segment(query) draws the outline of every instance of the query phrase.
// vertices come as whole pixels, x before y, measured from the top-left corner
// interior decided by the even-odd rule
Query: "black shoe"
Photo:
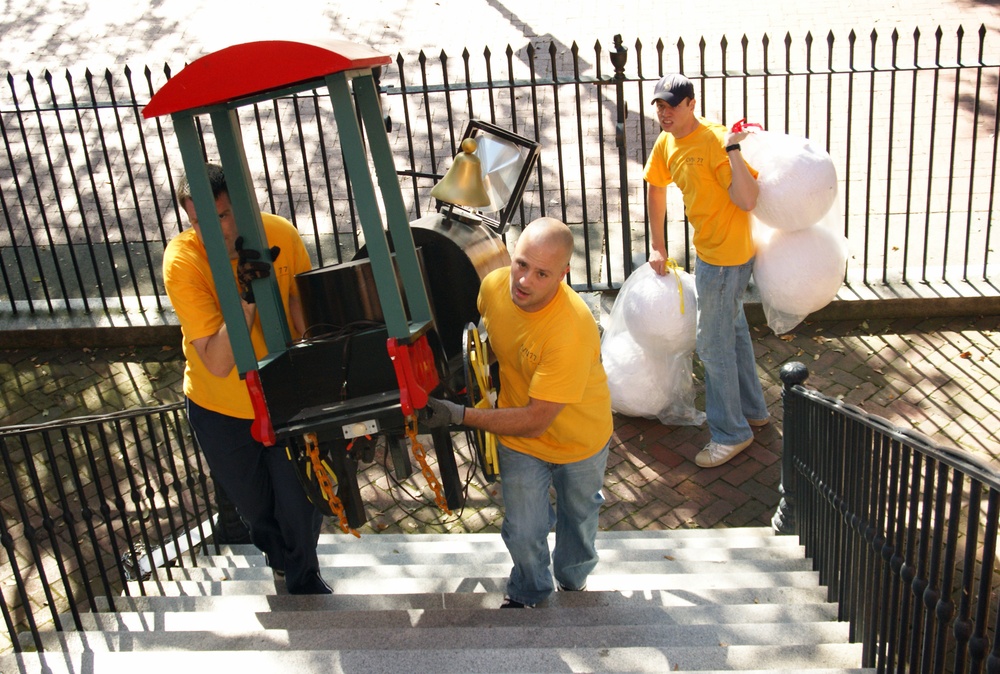
[[[530,609],[535,607],[530,604],[525,604],[514,600],[509,597],[505,596],[503,602],[500,607],[501,609],[514,608],[521,609],[526,608]]]
[[[326,583],[318,573],[308,578],[305,582],[293,588],[290,586],[287,593],[295,595],[315,595],[332,594],[332,589]]]
[[[572,588],[560,583],[558,585],[558,590],[564,592],[571,592],[586,591],[586,582],[582,587],[578,588]]]

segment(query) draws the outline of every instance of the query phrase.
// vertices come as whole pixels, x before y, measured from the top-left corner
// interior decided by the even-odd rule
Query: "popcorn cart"
[[[481,279],[491,270],[511,263],[502,236],[538,157],[538,144],[480,121],[471,121],[451,170],[430,194],[437,199],[437,212],[409,223],[392,156],[376,80],[379,69],[392,63],[390,57],[352,43],[321,40],[251,42],[228,47],[193,61],[164,84],[141,112],[145,118],[171,116],[240,377],[245,380],[254,408],[253,435],[267,445],[285,446],[300,470],[307,493],[326,514],[338,516],[343,529],[352,531],[367,520],[357,479],[358,455],[373,451],[376,438],[384,436],[398,478],[412,473],[406,439],[441,508],[447,511],[463,506],[462,485],[449,429],[431,431],[440,480],[431,469],[418,436],[420,413],[430,395],[470,395],[474,405],[484,396],[476,297]],[[243,246],[271,261],[236,114],[239,107],[318,89],[328,92],[365,244],[351,262],[318,268],[296,277],[308,328],[304,338],[293,342],[273,277],[253,280],[253,288],[268,353],[260,359],[254,354],[208,181],[198,129],[198,117],[209,116]],[[485,437],[473,433],[474,450],[482,459]],[[465,386],[470,372],[480,373],[473,386]],[[496,469],[483,468],[488,480]]]

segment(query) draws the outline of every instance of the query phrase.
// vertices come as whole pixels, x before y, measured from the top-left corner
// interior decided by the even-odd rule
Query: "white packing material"
[[[697,311],[693,277],[674,265],[669,275],[660,277],[645,263],[623,283],[610,314],[602,340],[602,359],[608,378],[613,410],[624,415],[657,419],[665,425],[701,425],[705,419],[705,414],[694,407],[695,385],[692,368]]]
[[[775,132],[762,131],[753,133],[741,142],[742,152],[748,163],[758,171],[757,181],[759,193],[753,215],[762,222],[777,229],[790,230],[804,229],[821,221],[835,204],[838,194],[838,185],[836,168],[830,154],[808,139]]]
[[[757,249],[752,278],[759,292],[768,326],[777,334],[789,332],[811,313],[823,308],[835,298],[843,283],[847,263],[848,245],[847,238],[835,231],[829,219],[800,230],[778,230],[756,223],[753,231]]]

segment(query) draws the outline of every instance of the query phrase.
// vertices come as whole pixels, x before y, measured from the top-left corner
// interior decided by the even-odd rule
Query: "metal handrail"
[[[56,629],[81,628],[80,611],[107,606],[113,611],[117,599],[134,591],[128,583],[133,580],[142,595],[151,566],[190,553],[193,560],[196,546],[216,531],[207,470],[185,419],[183,402],[131,411],[0,428],[0,449],[5,481],[3,492],[9,495],[0,501],[0,566],[13,583],[5,589],[2,613],[11,649],[40,648],[39,628],[51,623]]]
[[[996,630],[1000,610],[997,536],[1000,525],[1000,473],[969,453],[935,444],[921,434],[893,426],[886,420],[802,386],[809,374],[801,363],[788,363],[782,369],[784,416],[781,501],[772,523],[777,533],[798,534],[832,600],[839,603],[841,619],[851,623],[851,640],[864,644],[862,665],[883,672],[994,672],[1000,664],[1000,643]]]

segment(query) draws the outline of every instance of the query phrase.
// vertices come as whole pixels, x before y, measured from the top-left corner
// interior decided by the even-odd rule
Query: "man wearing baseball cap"
[[[730,460],[753,442],[753,428],[768,424],[768,413],[755,363],[753,348],[741,300],[752,273],[755,252],[748,213],[755,207],[758,194],[756,171],[743,160],[740,144],[747,132],[732,133],[727,127],[696,116],[694,84],[682,74],[670,74],[657,81],[652,97],[661,131],[645,164],[644,179],[648,183],[647,202],[651,228],[651,251],[648,262],[657,274],[667,274],[664,226],[667,184],[673,183],[681,190],[686,214],[693,229],[693,243],[697,255],[695,267],[698,313],[696,351],[704,366],[706,391],[706,415],[712,439],[695,457],[700,467],[715,467]]]

